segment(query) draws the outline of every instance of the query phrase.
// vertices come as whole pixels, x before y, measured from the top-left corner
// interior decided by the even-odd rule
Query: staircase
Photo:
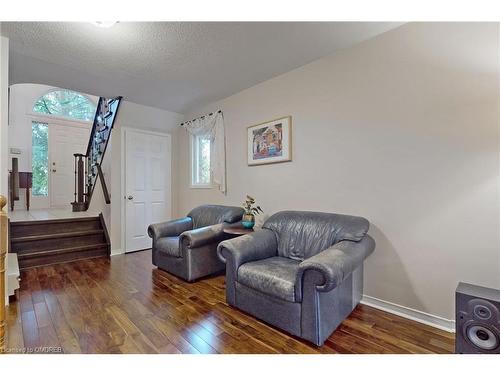
[[[97,180],[99,178],[103,191],[106,204],[110,204],[110,197],[101,167],[114,124],[122,98],[118,97],[109,99],[100,96],[87,148],[86,154],[74,154],[75,160],[75,188],[74,193],[75,199],[72,203],[72,210],[75,212],[88,210]]]
[[[110,257],[110,240],[102,214],[98,216],[50,220],[25,221],[9,222],[9,228],[10,252],[17,253],[20,269],[72,261],[81,259],[105,256]],[[74,154],[75,160],[75,188],[74,193],[75,199],[72,203],[72,211],[88,211],[97,180],[99,177],[106,203],[110,205],[110,197],[101,167],[121,101],[123,97],[109,98],[100,97],[98,104],[86,152],[85,154]]]
[[[79,259],[110,256],[110,240],[102,214],[95,217],[91,217],[49,220],[11,222],[9,231],[10,235],[10,252],[17,252],[20,269],[72,261]]]

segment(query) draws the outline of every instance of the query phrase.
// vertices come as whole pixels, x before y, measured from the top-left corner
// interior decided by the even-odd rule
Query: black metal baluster
[[[74,181],[75,185],[74,190],[74,201],[76,204],[77,200],[77,154],[74,154],[75,161],[74,164],[74,172],[75,176]]]
[[[83,197],[82,205],[85,207],[80,210],[88,210],[97,178],[101,178],[101,183],[105,186],[105,182],[102,173],[99,173],[101,165],[121,101],[123,97],[116,97],[109,100],[100,96],[89,140],[85,154],[80,154],[84,159],[82,162]],[[75,200],[73,210],[76,212],[79,200],[78,179],[80,176],[77,172],[78,168],[78,163],[75,155]],[[103,193],[108,188],[103,185]],[[110,195],[105,192],[105,197]],[[106,203],[110,200],[108,196]]]

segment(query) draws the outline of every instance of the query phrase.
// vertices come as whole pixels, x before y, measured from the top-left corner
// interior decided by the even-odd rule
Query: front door
[[[169,135],[129,130],[125,130],[125,137],[125,242],[125,252],[151,248],[151,240],[147,233],[147,229],[150,224],[170,220],[171,201],[171,144]]]
[[[69,208],[71,203],[74,199],[75,178],[74,171],[74,158],[73,154],[78,153],[85,154],[90,134],[90,127],[87,128],[74,126],[55,124],[49,124],[49,148],[50,156],[49,161],[50,185],[51,207],[62,207]]]

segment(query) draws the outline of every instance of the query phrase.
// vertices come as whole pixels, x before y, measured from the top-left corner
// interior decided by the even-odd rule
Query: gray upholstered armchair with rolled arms
[[[239,207],[212,205],[204,205],[195,208],[184,218],[162,223],[152,224],[148,227],[148,234],[153,239],[152,256],[152,261],[154,265],[183,279],[190,282],[205,276],[215,273],[224,269],[224,263],[217,257],[217,246],[220,241],[230,238],[223,231],[224,226],[238,223],[242,219],[243,209]]]
[[[273,215],[263,224],[263,229],[247,235],[221,242],[218,248],[219,257],[226,263],[226,297],[229,304],[251,314],[260,319],[277,327],[320,346],[347,316],[351,313],[362,297],[363,283],[363,261],[374,251],[375,242],[367,233],[370,222],[360,217],[326,213],[291,211],[283,211]]]

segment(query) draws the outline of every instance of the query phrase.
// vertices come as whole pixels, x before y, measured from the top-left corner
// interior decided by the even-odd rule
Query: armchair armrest
[[[182,233],[193,228],[193,224],[192,220],[189,216],[184,218],[178,219],[166,222],[153,224],[149,225],[148,230],[148,234],[153,240],[157,240],[158,238],[174,236],[178,236]]]
[[[223,230],[225,225],[221,224],[217,224],[209,226],[191,230],[185,231],[180,235],[180,241],[188,247],[193,248],[202,246],[209,243],[217,241],[221,241],[225,236]]]
[[[222,262],[227,263],[228,260],[232,260],[231,264],[236,272],[239,266],[247,262],[263,259],[276,255],[277,249],[277,240],[275,234],[270,230],[266,229],[262,229],[255,232],[228,240],[221,242],[218,247],[217,251],[219,258]]]
[[[302,280],[305,273],[309,271],[315,271],[321,275],[321,278],[316,285],[316,290],[322,292],[327,292],[333,290],[357,268],[375,249],[375,241],[368,234],[361,241],[357,242],[345,240],[340,242],[316,255],[305,260],[300,264],[296,279],[296,292],[301,294],[302,288]],[[301,299],[301,295],[297,296]]]

